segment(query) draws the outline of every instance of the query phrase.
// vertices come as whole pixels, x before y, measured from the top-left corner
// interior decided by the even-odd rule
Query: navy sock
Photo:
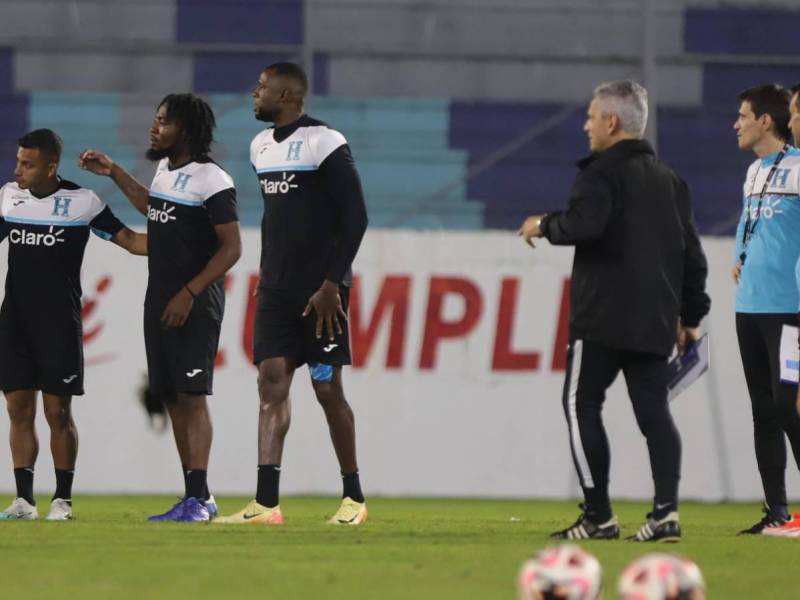
[[[23,498],[32,505],[36,505],[33,496],[33,487],[34,467],[14,468],[14,475],[16,483],[17,497]]]
[[[184,482],[184,497],[188,497],[188,474],[189,470],[187,469],[186,465],[182,465],[182,471]]]
[[[195,498],[201,501],[205,500],[204,495],[204,491],[206,487],[207,475],[207,470],[192,469],[187,471],[187,477],[186,498]]]
[[[258,474],[256,500],[260,505],[270,508],[277,506],[279,503],[279,482],[281,469],[280,465],[269,464],[258,465]]]
[[[583,491],[585,500],[585,512],[592,522],[598,524],[602,524],[608,521],[612,517],[612,513],[607,485],[603,486],[597,485],[592,488],[583,487]]]
[[[342,472],[343,488],[343,492],[342,497],[348,497],[357,502],[362,503],[364,502],[364,497],[361,489],[359,475],[358,471],[346,474]]]
[[[64,500],[71,501],[73,480],[75,471],[71,470],[55,469],[56,484],[56,488],[53,499],[59,498]]]
[[[182,465],[182,469],[184,480],[185,490],[184,497],[190,497],[188,493],[188,474],[189,470],[187,469],[185,465]],[[210,497],[210,492],[206,478],[206,483],[204,487],[203,494],[199,499],[205,501],[207,501]]]

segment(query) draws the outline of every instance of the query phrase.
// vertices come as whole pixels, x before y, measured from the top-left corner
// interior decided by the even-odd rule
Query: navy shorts
[[[312,367],[319,365],[338,366],[351,364],[351,360],[348,323],[341,320],[342,334],[335,333],[331,341],[324,326],[321,339],[316,337],[316,316],[314,312],[303,318],[302,314],[312,293],[291,290],[259,288],[259,295],[254,328],[254,363],[257,364],[266,359],[280,357],[293,358],[297,367],[307,363]],[[349,288],[341,286],[339,292],[344,312],[347,313],[349,302]]]
[[[7,391],[34,389],[50,394],[61,396],[84,395],[83,379],[84,374],[82,323],[68,308],[54,312],[29,314],[7,297],[0,308],[0,389]]]
[[[145,304],[144,319],[144,332],[150,392],[167,396],[179,393],[212,395],[213,391],[213,377],[221,327],[221,321],[218,310],[208,310],[208,289],[197,297],[187,320],[182,327],[166,328],[160,323],[164,308],[160,306],[150,308]]]

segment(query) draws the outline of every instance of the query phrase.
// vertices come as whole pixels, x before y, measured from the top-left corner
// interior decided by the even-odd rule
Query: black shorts
[[[323,326],[323,334],[321,338],[316,337],[316,316],[313,312],[304,318],[302,315],[312,293],[289,290],[260,288],[254,328],[254,363],[257,364],[266,359],[279,357],[294,358],[297,368],[305,363],[335,366],[347,365],[351,364],[348,323],[339,321],[342,327],[342,334],[335,333],[332,342]],[[341,286],[339,292],[344,312],[347,313],[349,304],[349,288]]]
[[[46,393],[62,396],[84,395],[83,383],[84,373],[82,323],[68,309],[42,314],[28,314],[6,298],[0,310],[0,389],[7,391],[26,389],[36,389]]]
[[[219,310],[209,310],[207,291],[197,297],[187,320],[182,327],[166,329],[161,325],[162,307],[145,305],[144,316],[144,334],[148,368],[149,388],[150,392],[168,396],[177,393],[202,394],[211,395],[213,391],[213,377],[222,321],[218,318]]]

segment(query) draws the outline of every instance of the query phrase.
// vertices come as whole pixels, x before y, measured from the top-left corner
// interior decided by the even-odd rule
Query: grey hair
[[[629,80],[621,80],[603,83],[596,87],[593,93],[593,98],[598,100],[604,115],[615,114],[619,117],[622,130],[638,138],[643,138],[648,118],[648,95],[646,89],[635,81]]]

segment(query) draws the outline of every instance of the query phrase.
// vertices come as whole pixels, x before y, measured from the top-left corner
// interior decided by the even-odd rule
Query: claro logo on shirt
[[[264,194],[284,194],[288,193],[290,189],[297,188],[297,184],[292,183],[296,175],[294,174],[287,177],[286,172],[283,172],[282,180],[276,181],[271,181],[265,178],[260,181],[261,186]]]
[[[65,240],[60,237],[63,233],[65,229],[60,229],[55,232],[52,225],[47,233],[39,233],[16,229],[11,229],[8,237],[11,244],[31,246],[41,246],[52,247],[58,243],[63,243]]]
[[[781,198],[765,198],[760,210],[760,217],[767,219],[772,219],[775,215],[784,213],[780,206],[781,202]],[[755,220],[759,218],[759,209],[757,205],[750,207],[750,219]]]
[[[165,224],[172,220],[176,220],[176,217],[172,213],[175,209],[175,205],[168,208],[166,203],[163,204],[161,209],[149,205],[147,215],[148,220]]]

